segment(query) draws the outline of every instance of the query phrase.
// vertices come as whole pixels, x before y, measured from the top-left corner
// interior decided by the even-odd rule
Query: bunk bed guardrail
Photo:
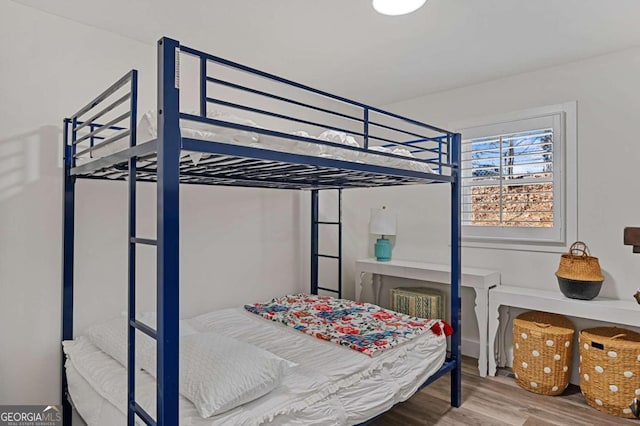
[[[436,173],[443,174],[443,168],[451,166],[450,147],[453,133],[434,126],[336,95],[269,73],[185,46],[181,44],[174,60],[179,68],[181,53],[196,58],[199,63],[199,114],[180,113],[180,119],[188,120],[263,134],[269,136],[379,155],[406,160],[407,156],[390,152],[377,151],[372,147],[392,148],[405,148],[414,156],[411,160],[429,164]],[[361,143],[359,147],[340,144],[325,140],[293,134],[286,132],[215,119],[207,116],[208,105],[215,105],[283,121],[290,125],[294,123],[315,128],[333,130],[357,137]],[[239,78],[242,73],[275,83],[273,87],[293,89],[293,95],[284,96],[269,90],[263,90],[220,77],[211,76],[209,72],[210,64],[233,70],[232,78]],[[254,102],[271,101],[275,111],[214,96],[215,90],[210,90],[212,86],[230,89],[232,93],[253,95]],[[337,125],[327,121],[337,119],[349,124]],[[307,119],[309,113],[319,114],[321,118]]]
[[[281,140],[321,146],[425,164],[431,168],[431,173],[442,176],[450,175],[452,133],[434,126],[320,90],[185,46],[180,45],[173,60],[176,71],[176,88],[180,87],[180,79],[197,78],[197,82],[190,81],[182,86],[197,87],[198,112],[179,112],[179,119],[186,127],[207,125],[268,136]],[[72,168],[82,161],[100,161],[94,153],[129,137],[131,147],[136,146],[137,102],[132,100],[137,97],[137,71],[132,70],[71,117],[70,137]],[[270,128],[210,116],[207,110],[210,106],[272,120]],[[296,126],[317,130],[332,130],[356,138],[359,146],[343,144],[290,131]],[[194,58],[199,64],[198,77],[179,73],[182,56]],[[253,81],[251,86],[242,82],[245,75],[265,81],[272,89],[255,88],[259,80]],[[226,78],[214,72],[221,68],[232,71]],[[249,100],[241,103],[230,99],[249,95]],[[286,97],[277,92],[282,88],[292,93]],[[138,154],[149,154],[152,149],[142,150]],[[130,155],[122,155],[121,162],[126,162]],[[402,148],[402,153],[394,152],[395,148]]]
[[[70,126],[70,140],[68,132],[65,141],[65,146],[70,150],[68,157],[72,162],[71,166],[75,167],[78,159],[87,155],[91,159],[95,151],[105,148],[123,139],[128,138],[130,147],[136,146],[137,106],[137,95],[138,91],[137,78],[137,70],[131,70],[94,99],[71,116],[65,120]]]

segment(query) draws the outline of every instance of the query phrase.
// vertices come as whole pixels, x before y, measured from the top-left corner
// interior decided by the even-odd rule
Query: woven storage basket
[[[633,418],[632,410],[628,407],[635,397],[640,397],[640,334],[626,329],[614,327],[600,327],[580,331],[579,339],[580,361],[580,381],[581,389],[589,405],[603,412],[622,417]]]
[[[441,319],[445,318],[444,299],[442,292],[433,289],[422,287],[401,287],[390,289],[391,310],[422,318],[426,318]]]
[[[572,347],[574,328],[572,324],[566,317],[556,314],[534,311],[530,311],[519,315],[513,322],[514,357],[513,369],[517,383],[523,388],[532,392],[545,395],[560,395],[568,386],[571,367]]]
[[[562,254],[558,269],[556,273],[556,277],[579,281],[603,281],[604,277],[602,274],[598,259],[597,257],[590,256],[588,247],[582,241],[577,241],[572,244],[568,253]]]

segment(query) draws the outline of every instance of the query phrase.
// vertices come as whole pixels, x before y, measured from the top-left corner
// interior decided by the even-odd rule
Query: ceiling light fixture
[[[385,15],[395,16],[408,14],[417,10],[425,4],[427,0],[373,0],[373,8],[378,12]]]

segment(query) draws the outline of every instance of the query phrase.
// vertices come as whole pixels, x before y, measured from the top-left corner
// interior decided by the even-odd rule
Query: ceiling
[[[375,105],[380,105],[589,57],[640,45],[640,0],[430,0],[417,13],[395,17],[382,16],[373,11],[370,0],[92,0],[16,0],[23,4],[153,45],[163,35],[176,38],[186,45],[338,94]]]

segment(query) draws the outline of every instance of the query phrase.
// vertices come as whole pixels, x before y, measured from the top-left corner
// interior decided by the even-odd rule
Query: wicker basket
[[[582,241],[577,241],[572,244],[568,253],[562,254],[559,266],[556,275],[557,277],[576,281],[601,282],[604,280],[597,257],[590,256],[588,247]]]
[[[422,318],[441,319],[445,319],[444,298],[442,292],[433,289],[422,287],[401,287],[390,289],[391,310]]]
[[[513,369],[517,383],[523,388],[535,393],[547,395],[560,395],[568,386],[571,367],[572,347],[574,328],[572,324],[566,317],[556,314],[535,311],[531,311],[519,315],[513,322],[514,358]]]
[[[621,417],[634,418],[633,412],[629,407],[635,397],[640,396],[640,334],[626,329],[614,327],[601,327],[582,330],[579,337],[580,363],[580,381],[581,389],[589,405],[603,412]]]

